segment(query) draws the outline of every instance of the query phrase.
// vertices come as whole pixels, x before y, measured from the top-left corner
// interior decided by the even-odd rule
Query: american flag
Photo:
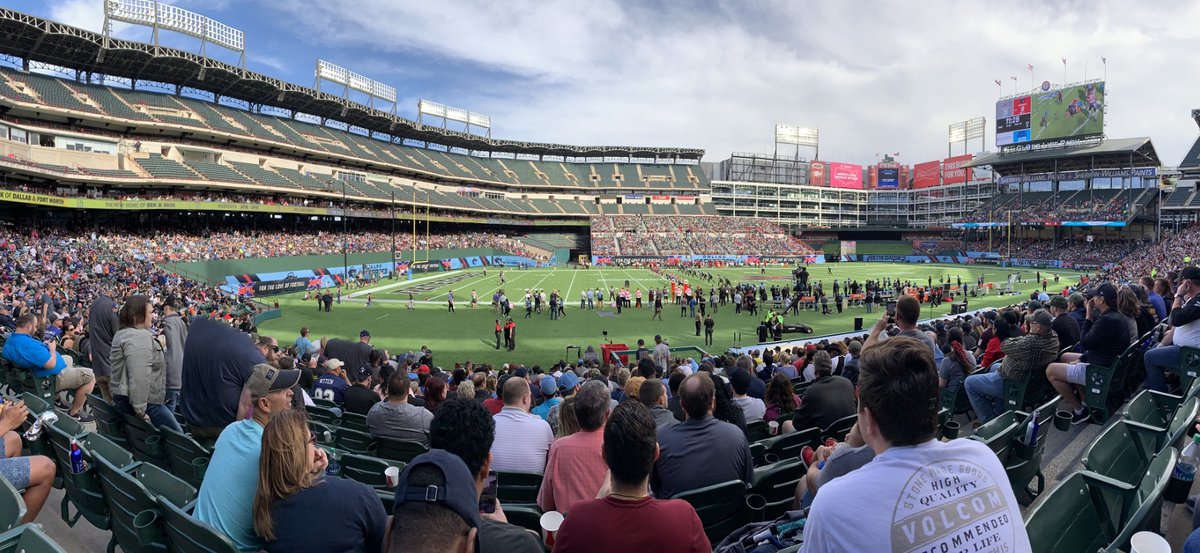
[[[1033,64],[1027,64],[1027,69],[1032,72],[1034,69],[1035,68],[1031,65]]]
[[[994,81],[997,86],[1001,86],[1002,84],[1001,80],[997,79]]]

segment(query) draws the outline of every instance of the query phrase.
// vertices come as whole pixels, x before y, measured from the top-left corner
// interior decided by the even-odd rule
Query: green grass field
[[[371,331],[373,344],[394,353],[429,346],[442,367],[466,360],[491,363],[517,362],[545,365],[564,358],[566,345],[595,346],[605,343],[601,332],[607,330],[612,341],[634,346],[639,337],[651,344],[654,334],[661,334],[674,346],[703,346],[703,338],[695,335],[694,318],[681,318],[678,305],[664,305],[663,321],[650,321],[652,308],[627,309],[618,317],[605,296],[605,309],[579,310],[579,294],[584,288],[632,286],[661,288],[666,281],[646,269],[559,269],[507,270],[505,290],[514,303],[512,314],[517,326],[517,349],[513,352],[495,350],[493,322],[497,316],[490,306],[492,294],[500,285],[496,268],[490,268],[485,278],[480,270],[422,275],[413,281],[385,281],[370,289],[354,291],[354,297],[346,298],[329,313],[317,312],[315,302],[304,302],[302,293],[276,297],[282,306],[282,318],[262,323],[259,332],[277,337],[281,344],[293,343],[301,326],[308,326],[314,338],[328,336],[354,339],[361,328]],[[899,278],[925,281],[928,276],[960,276],[973,286],[980,273],[989,281],[1004,282],[1009,271],[1025,274],[1030,282],[1015,287],[1023,296],[995,295],[970,299],[969,308],[1014,304],[1034,289],[1034,270],[1009,269],[992,266],[925,265],[879,263],[848,263],[811,266],[811,281],[824,280],[825,290],[831,293],[831,279]],[[731,305],[715,312],[714,346],[705,350],[713,352],[756,343],[755,329],[762,316],[735,315]],[[856,315],[865,317],[864,326],[868,329],[880,312],[868,316],[863,307],[854,307],[839,315],[823,316],[812,311],[801,311],[800,317],[786,316],[785,323],[802,322],[816,329],[812,336],[850,332]],[[521,296],[530,288],[561,291],[567,299],[565,319],[551,320],[546,312],[525,320]],[[738,283],[762,278],[756,268],[730,268],[711,271]],[[768,268],[765,286],[790,284],[790,268]],[[950,305],[945,303],[935,312],[926,306],[921,318],[949,314]],[[446,292],[454,290],[457,313],[447,313]],[[406,309],[408,289],[416,288],[417,309]],[[1063,285],[1075,282],[1077,272],[1060,271]],[[470,291],[477,290],[481,304],[475,309],[469,308]],[[375,306],[365,307],[366,291],[373,290]],[[805,336],[785,333],[785,339]],[[737,333],[743,335],[741,343],[734,341]],[[707,293],[709,283],[700,283]]]
[[[1102,113],[1085,111],[1068,116],[1067,109],[1072,100],[1079,100],[1086,107],[1086,89],[1082,85],[1063,90],[1063,97],[1061,102],[1053,91],[1046,93],[1035,93],[1032,98],[1031,115],[1031,124],[1033,140],[1055,137],[1065,137],[1095,135],[1103,132]],[[1096,95],[1098,103],[1103,106],[1105,99],[1103,92],[1097,90]],[[1040,126],[1045,113],[1046,127]]]

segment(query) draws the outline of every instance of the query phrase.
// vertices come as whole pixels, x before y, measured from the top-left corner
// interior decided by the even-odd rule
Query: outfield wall
[[[681,263],[702,262],[715,262],[739,264],[782,263],[797,263],[814,264],[826,262],[826,257],[823,253],[818,255],[792,256],[761,256],[729,255],[694,255],[672,256],[591,256],[592,265],[601,266],[610,265],[616,263],[630,263],[656,261],[668,265],[676,265]]]
[[[342,268],[343,264],[343,254],[267,257],[188,262],[184,263],[160,262],[161,267],[199,281],[210,283],[225,283],[227,276],[260,273],[290,272],[304,269],[332,267]],[[428,256],[424,250],[417,250],[418,259],[434,260],[459,257],[509,255],[508,253],[489,248],[478,248],[474,249],[437,249],[428,251]],[[345,258],[351,267],[384,263],[390,264],[392,257],[389,252],[375,252],[371,253],[351,253]],[[412,262],[413,251],[401,252],[400,260]]]

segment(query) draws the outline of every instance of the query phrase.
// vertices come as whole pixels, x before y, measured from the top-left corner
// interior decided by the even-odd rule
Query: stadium
[[[867,165],[823,157],[818,128],[776,124],[772,151],[716,154],[694,147],[568,145],[493,138],[490,116],[421,99],[415,120],[398,114],[395,88],[321,59],[311,88],[246,69],[243,32],[198,13],[149,0],[105,0],[104,20],[153,28],[153,43],[133,41],[0,7],[0,385],[7,457],[0,465],[0,551],[439,551],[712,550],[845,551],[849,550],[1200,551],[1191,520],[1200,394],[1199,271],[1192,260],[1200,207],[1200,138],[1176,166],[1165,165],[1150,137],[1107,137],[1107,78],[1042,84],[995,99],[996,115],[947,122],[947,157],[908,164],[888,154]],[[842,514],[889,508],[859,536]],[[199,52],[159,44],[159,31],[200,39]],[[665,521],[656,532],[615,530],[648,517]],[[334,500],[347,511],[326,518],[317,510]]]

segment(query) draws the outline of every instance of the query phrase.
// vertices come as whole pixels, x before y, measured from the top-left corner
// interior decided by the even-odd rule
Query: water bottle
[[[341,468],[336,454],[330,453],[328,455],[328,464],[325,472],[327,476],[334,477],[338,476]]]
[[[82,450],[80,448],[76,439],[72,438],[70,445],[70,454],[71,472],[74,474],[80,474],[85,472]]]
[[[1033,413],[1029,417],[1024,436],[1024,443],[1027,445],[1032,446],[1036,445],[1039,433],[1040,426],[1039,419],[1039,410],[1035,409]]]
[[[1189,483],[1194,480],[1198,464],[1200,464],[1200,434],[1197,434],[1189,444],[1185,447],[1179,460],[1173,470],[1172,477]]]

